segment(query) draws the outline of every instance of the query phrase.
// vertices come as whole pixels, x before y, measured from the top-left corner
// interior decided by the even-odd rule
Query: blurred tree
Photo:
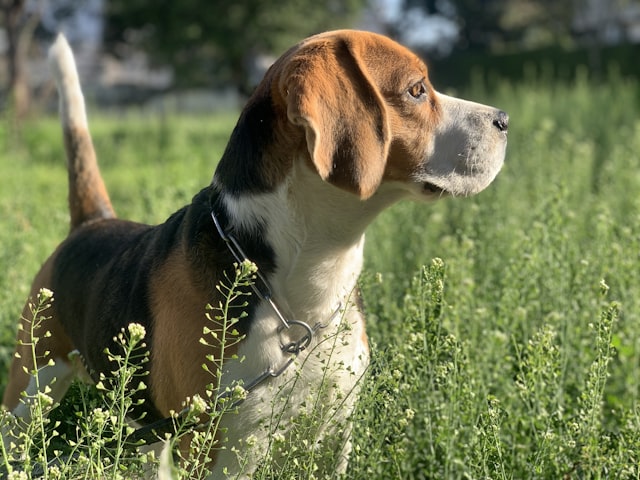
[[[455,5],[456,15],[461,28],[459,45],[464,48],[488,50],[496,40],[505,38],[508,34],[501,24],[502,13],[509,4],[509,0],[452,0]]]
[[[212,80],[218,83],[231,82],[245,92],[252,88],[251,71],[254,62],[260,55],[275,56],[307,35],[329,29],[347,26],[364,6],[366,0],[330,0],[324,3],[313,0],[160,0],[153,2],[142,0],[110,0],[106,7],[106,25],[105,46],[117,55],[120,48],[130,45],[144,49],[154,62],[171,64],[175,69],[177,84],[211,84]]]
[[[499,27],[503,34],[501,39],[492,47],[503,47],[529,48],[552,44],[561,45],[572,41],[572,34],[571,29],[576,10],[580,8],[580,3],[585,0],[564,1],[552,0],[512,0],[504,3],[500,9],[496,10]]]
[[[7,41],[7,59],[8,81],[6,88],[7,96],[11,102],[12,111],[16,119],[20,120],[27,114],[30,104],[30,94],[25,67],[27,53],[33,34],[39,19],[39,10],[24,15],[25,0],[0,0],[0,17],[6,33]]]
[[[499,51],[538,47],[551,44],[562,45],[575,40],[573,26],[577,17],[581,12],[592,9],[595,5],[607,3],[607,8],[619,12],[623,5],[633,0],[575,0],[569,1],[547,0],[401,0],[404,12],[412,12],[417,8],[430,16],[439,16],[450,21],[454,21],[458,26],[457,48],[496,52]],[[388,26],[391,32],[402,31],[407,16],[400,16],[396,25]]]

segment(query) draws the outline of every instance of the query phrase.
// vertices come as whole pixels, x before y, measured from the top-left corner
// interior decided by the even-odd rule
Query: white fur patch
[[[87,129],[88,125],[84,100],[73,54],[64,35],[59,34],[49,51],[49,63],[57,85],[60,98],[60,115],[63,125],[75,128]]]
[[[358,384],[368,365],[368,350],[365,342],[364,321],[352,299],[363,262],[364,228],[392,199],[385,195],[363,202],[356,196],[324,182],[301,162],[293,170],[290,177],[273,192],[239,197],[225,196],[224,203],[229,215],[229,221],[236,228],[250,228],[257,223],[264,225],[264,238],[275,252],[277,268],[268,278],[274,301],[287,319],[303,321],[312,326],[321,323],[325,327],[318,330],[315,340],[282,375],[260,384],[239,407],[239,417],[230,414],[224,421],[229,443],[226,449],[220,452],[212,478],[219,478],[224,466],[233,474],[240,474],[236,454],[231,451],[232,446],[247,452],[248,444],[254,442],[259,451],[247,457],[250,462],[242,471],[247,474],[251,473],[275,431],[282,432],[286,437],[291,420],[309,412],[322,395],[321,409],[336,409],[328,414],[333,420],[324,426],[324,436],[349,430],[347,419],[354,405]],[[236,381],[250,382],[269,368],[277,369],[286,363],[290,355],[282,351],[281,344],[299,338],[304,333],[297,327],[279,334],[280,321],[269,304],[263,302],[257,308],[246,339],[241,344],[237,355],[245,360],[226,363],[224,381],[227,386]],[[342,311],[328,323],[339,304]],[[345,459],[349,443],[344,444]]]
[[[433,150],[417,180],[431,183],[456,196],[469,196],[480,192],[493,181],[503,165],[506,146],[506,133],[497,128],[494,124],[498,110],[494,108],[476,103],[451,97],[437,93],[442,112],[442,118],[434,136]]]

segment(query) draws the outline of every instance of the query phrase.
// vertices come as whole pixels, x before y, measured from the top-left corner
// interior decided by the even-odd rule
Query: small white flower
[[[38,392],[36,395],[38,399],[39,402],[46,408],[52,406],[54,402],[52,397],[46,393],[44,392]]]
[[[240,265],[239,274],[244,275],[251,275],[257,272],[258,268],[256,264],[250,260],[246,259],[245,258]]]
[[[247,395],[247,391],[243,386],[239,385],[235,385],[232,391],[232,395],[234,399],[245,399]]]
[[[95,422],[95,425],[99,426],[103,426],[106,422],[108,418],[108,414],[101,408],[95,408],[92,412],[93,421]]]
[[[207,410],[207,404],[206,402],[200,395],[196,394],[191,400],[191,409],[194,415],[199,415]]]
[[[27,480],[28,478],[27,473],[23,471],[13,471],[8,475],[7,479],[10,480]]]
[[[41,300],[47,300],[52,298],[53,296],[53,292],[49,289],[45,287],[42,287],[39,291],[39,296]]]
[[[132,341],[140,341],[145,337],[146,333],[145,327],[137,323],[132,323],[128,325],[128,331]]]
[[[258,441],[257,437],[255,434],[251,434],[245,439],[245,443],[247,447],[252,447],[256,445]]]
[[[48,478],[55,479],[63,478],[59,467],[55,465],[48,467]]]
[[[602,295],[606,295],[608,292],[610,288],[603,278],[601,280],[599,286],[600,286],[600,290]]]

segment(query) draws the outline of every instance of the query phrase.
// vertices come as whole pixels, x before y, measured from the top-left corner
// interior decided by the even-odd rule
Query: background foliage
[[[200,0],[149,2],[142,0],[113,0],[108,3],[106,21],[107,27],[106,44],[111,45],[126,41],[150,53],[153,60],[174,67],[180,84],[207,84],[214,78],[219,85],[229,82],[245,91],[252,87],[250,80],[250,64],[257,55],[278,55],[306,36],[326,30],[351,25],[356,15],[363,8],[364,0],[333,1],[320,3],[312,0],[286,0],[204,1]]]
[[[491,64],[501,73],[521,75],[523,65],[543,59],[555,70],[562,69],[570,57],[577,57],[595,71],[606,72],[613,46],[626,48],[628,52],[615,57],[624,69],[638,72],[640,9],[639,0],[381,0],[357,0],[318,2],[307,0],[236,0],[232,2],[196,0],[147,2],[143,0],[0,0],[0,28],[6,35],[6,48],[0,47],[0,100],[0,107],[7,105],[18,120],[37,109],[50,90],[37,73],[51,39],[59,31],[65,32],[77,50],[85,50],[82,68],[91,78],[89,84],[110,91],[100,97],[106,102],[116,102],[126,98],[140,101],[167,89],[232,87],[245,94],[250,92],[271,60],[304,37],[326,30],[346,27],[379,31],[402,41],[430,60],[438,62],[438,71],[457,84],[467,83],[468,64]],[[163,75],[145,71],[147,58],[173,79],[165,82]],[[128,75],[113,76],[114,58],[121,60]]]

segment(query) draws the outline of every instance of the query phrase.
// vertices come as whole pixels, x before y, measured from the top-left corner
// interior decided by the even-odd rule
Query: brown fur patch
[[[190,270],[183,251],[175,250],[158,270],[150,282],[150,304],[154,320],[149,381],[155,406],[164,415],[178,408],[185,399],[197,393],[204,397],[206,384],[216,383],[214,377],[202,368],[203,363],[212,364],[206,360],[206,355],[213,355],[213,359],[220,359],[222,352],[220,346],[209,347],[201,344],[200,340],[203,336],[203,327],[216,328],[215,323],[206,319],[206,306],[211,300],[212,292],[201,289],[200,285],[194,282],[194,276]],[[225,358],[229,358],[236,353],[238,345],[225,348]],[[218,324],[218,338],[223,336]],[[211,341],[211,337],[207,335],[207,340]]]
[[[101,218],[115,218],[115,213],[111,204],[110,199],[100,173],[90,133],[84,128],[69,126],[64,126],[64,138],[68,161],[69,206],[71,226],[72,230],[86,221]]]
[[[352,38],[319,38],[304,44],[281,65],[279,88],[288,105],[287,115],[291,123],[304,127],[309,155],[315,168],[321,177],[339,187],[357,194],[365,199],[372,195],[381,182],[389,144],[389,130],[384,103],[376,84],[358,52],[358,42]]]
[[[17,406],[21,398],[21,394],[26,388],[29,382],[30,372],[34,370],[31,345],[34,341],[30,331],[33,318],[30,305],[35,303],[41,288],[50,288],[51,271],[54,261],[55,253],[43,265],[33,282],[29,298],[23,309],[17,339],[16,354],[12,361],[7,387],[4,392],[2,404],[12,411]],[[43,366],[53,359],[57,361],[65,360],[73,349],[71,342],[56,317],[55,308],[55,291],[54,294],[54,306],[40,314],[46,317],[38,327],[34,329],[33,336],[39,339],[36,346],[37,367]],[[47,331],[51,335],[44,335]]]

